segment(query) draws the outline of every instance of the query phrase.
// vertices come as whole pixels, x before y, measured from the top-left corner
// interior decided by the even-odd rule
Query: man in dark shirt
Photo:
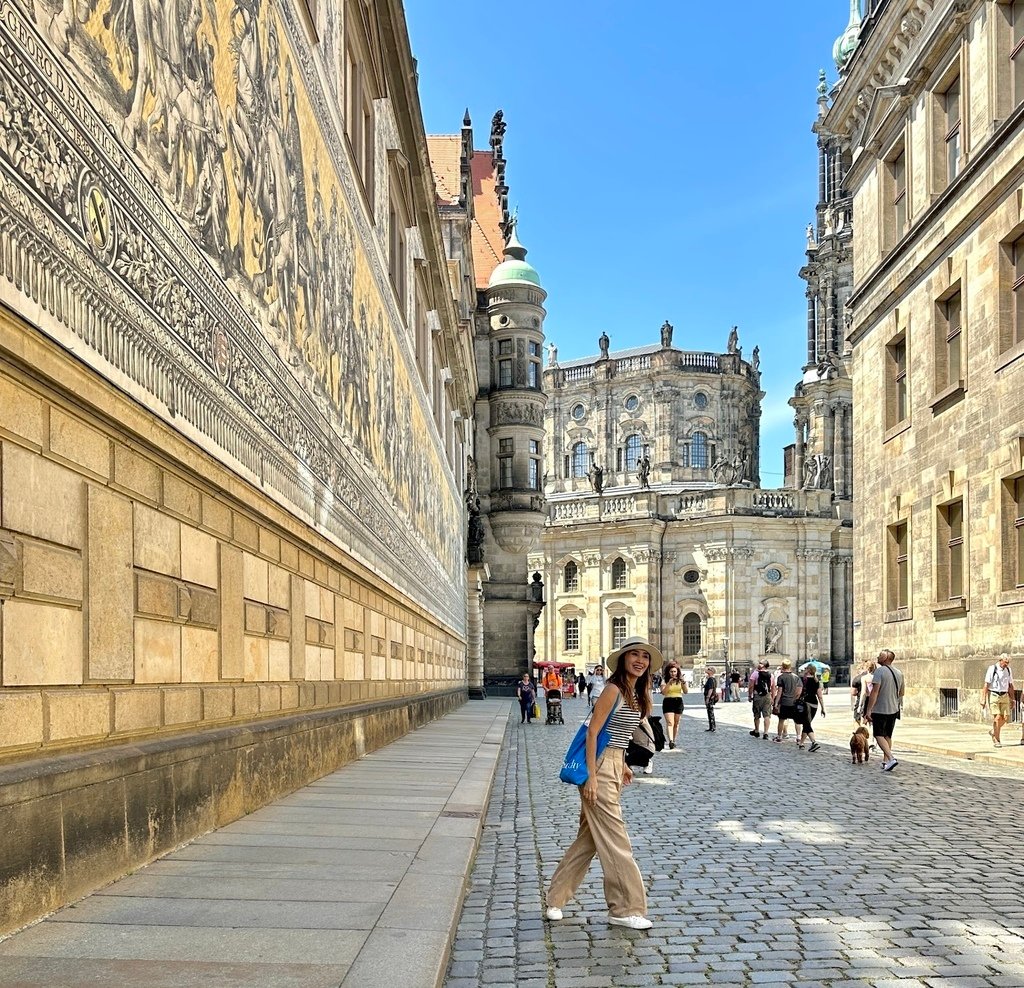
[[[802,684],[800,679],[792,670],[791,660],[785,658],[781,663],[781,671],[776,680],[775,697],[775,709],[778,717],[777,734],[774,740],[779,743],[783,741],[785,724],[789,719],[793,721],[798,743],[800,736],[799,724],[803,721],[796,709],[797,699],[802,691]]]

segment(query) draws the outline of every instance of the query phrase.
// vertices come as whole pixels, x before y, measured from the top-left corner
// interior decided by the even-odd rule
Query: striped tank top
[[[607,725],[609,737],[608,747],[626,749],[641,718],[639,711],[632,710],[621,698],[609,718]]]

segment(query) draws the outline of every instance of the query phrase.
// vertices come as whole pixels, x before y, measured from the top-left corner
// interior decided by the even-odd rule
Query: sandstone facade
[[[907,709],[918,715],[981,718],[978,698],[985,671],[1002,651],[1019,657],[1024,650],[1024,463],[1024,333],[1019,300],[1024,219],[1021,209],[1021,162],[1024,157],[1024,67],[1019,50],[1024,24],[1021,4],[907,0],[873,5],[870,17],[854,33],[820,127],[843,141],[851,164],[845,180],[853,201],[854,288],[850,300],[855,417],[855,641],[858,657],[872,657],[880,647],[892,648],[907,676]]]

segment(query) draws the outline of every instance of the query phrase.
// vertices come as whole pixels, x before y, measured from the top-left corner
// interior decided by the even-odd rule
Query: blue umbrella
[[[818,675],[821,675],[825,669],[831,671],[831,666],[827,663],[814,659],[806,662],[799,667],[798,671],[802,672],[804,670],[809,666],[813,666],[815,669]]]

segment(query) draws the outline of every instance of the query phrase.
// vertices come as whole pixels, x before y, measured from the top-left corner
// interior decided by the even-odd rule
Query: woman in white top
[[[604,689],[595,703],[586,738],[587,781],[580,787],[581,810],[578,834],[556,869],[547,892],[546,919],[561,920],[563,908],[574,896],[596,854],[601,863],[610,923],[640,930],[653,926],[646,917],[647,905],[643,879],[633,857],[621,810],[620,799],[622,786],[632,782],[632,773],[624,759],[625,751],[637,725],[651,711],[651,669],[662,667],[662,654],[643,638],[630,638],[607,658],[609,673]],[[599,759],[596,753],[597,737],[607,721],[609,742]]]

